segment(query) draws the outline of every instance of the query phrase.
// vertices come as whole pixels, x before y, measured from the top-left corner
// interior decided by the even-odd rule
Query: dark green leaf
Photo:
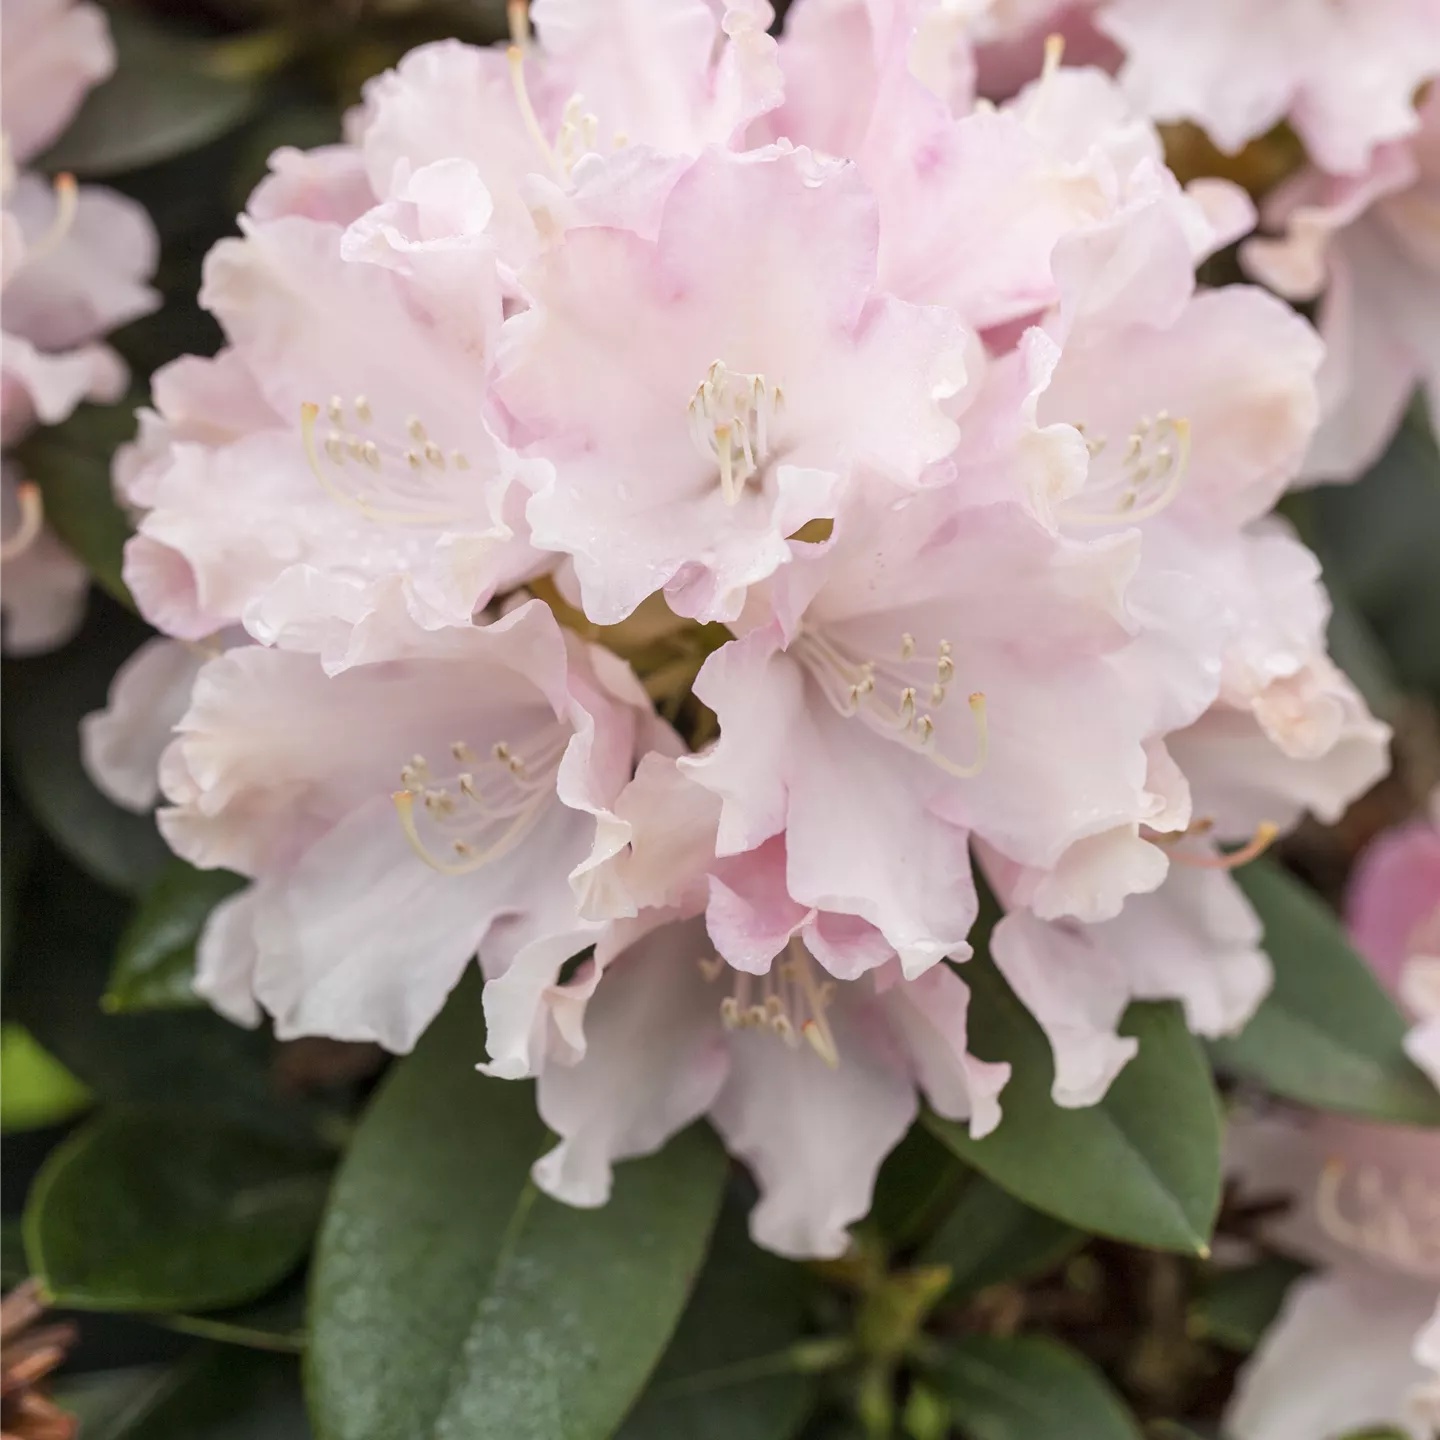
[[[964,1164],[922,1124],[915,1124],[885,1160],[878,1176],[868,1222],[893,1246],[908,1246],[935,1227],[963,1186],[968,1172]]]
[[[1213,1054],[1223,1068],[1257,1081],[1286,1099],[1382,1122],[1440,1126],[1440,1097],[1402,1051],[1406,1022],[1363,960],[1350,947],[1336,918],[1309,890],[1268,861],[1258,861],[1236,875],[1265,924],[1265,943],[1275,968],[1275,988],[1240,1037],[1215,1044]]]
[[[1354,484],[1323,486],[1310,493],[1315,522],[1315,542],[1332,588],[1352,597],[1383,643],[1403,683],[1415,689],[1440,686],[1440,644],[1436,643],[1436,616],[1440,614],[1440,568],[1435,565],[1434,536],[1440,533],[1440,460],[1433,437],[1419,415],[1413,413],[1399,429],[1388,451],[1369,473]]]
[[[725,1162],[712,1137],[698,1127],[672,1140],[658,1156],[619,1166],[611,1200],[600,1210],[573,1210],[537,1193],[529,1169],[549,1143],[530,1085],[482,1078],[474,1069],[484,1043],[478,988],[466,982],[411,1056],[397,1065],[365,1115],[335,1185],[315,1263],[308,1376],[312,1414],[321,1440],[386,1440],[463,1435],[468,1440],[590,1440],[612,1434],[662,1354],[700,1268],[720,1199]]]
[[[1038,1025],[985,957],[976,956],[961,969],[972,991],[970,1046],[984,1060],[1012,1062],[1012,1076],[1001,1096],[1002,1122],[990,1136],[974,1141],[963,1126],[931,1115],[927,1123],[960,1157],[1032,1207],[1089,1231],[1135,1243],[1192,1253],[1206,1252],[1219,1204],[1221,1177],[1221,1117],[1205,1056],[1173,1004],[1132,1004],[1121,1029],[1140,1040],[1140,1049],[1099,1104],[1085,1109],[1061,1109],[1050,1098],[1053,1068],[1049,1047]]]
[[[114,598],[133,610],[133,603],[122,577],[123,548],[131,532],[130,523],[116,501],[112,486],[112,460],[116,447],[132,438],[136,429],[133,399],[111,406],[83,405],[62,424],[38,430],[20,447],[19,460],[24,473],[41,487],[47,524],[90,571],[95,580]]]
[[[77,1377],[66,1381],[57,1392],[57,1400],[82,1419],[82,1440],[308,1440],[310,1432],[305,1415],[297,1365],[292,1358],[238,1350],[206,1348],[176,1365]]]
[[[733,1199],[723,1211],[709,1259],[675,1335],[648,1388],[618,1432],[615,1440],[785,1440],[799,1429],[815,1402],[815,1376],[798,1372],[790,1351],[802,1335],[811,1283],[804,1269],[758,1249],[748,1238],[744,1206]]]
[[[1121,1400],[1097,1370],[1075,1353],[1047,1339],[972,1336],[958,1342],[945,1358],[933,1380],[950,1403],[953,1417],[966,1440],[1139,1440],[1140,1430]]]
[[[973,1178],[938,1231],[920,1253],[922,1262],[950,1267],[953,1290],[964,1296],[999,1282],[1025,1280],[1051,1270],[1079,1248],[1085,1237],[1072,1227],[1032,1209],[981,1175]]]
[[[201,871],[178,859],[173,859],[142,899],[122,937],[102,1005],[113,1013],[192,1007],[201,1003],[193,989],[195,945],[207,917],[217,904],[243,886],[244,880],[226,871]]]
[[[324,1197],[327,1177],[311,1152],[298,1150],[244,1128],[171,1115],[116,1114],[100,1117],[64,1143],[50,1157],[32,1189],[25,1214],[26,1249],[32,1270],[55,1301],[73,1308],[160,1311],[215,1308],[239,1304],[269,1290],[296,1268],[309,1246]]]
[[[47,843],[24,892],[5,998],[7,1016],[25,1025],[44,1047],[106,1103],[236,1121],[292,1141],[313,1141],[317,1116],[314,1106],[281,1098],[270,1075],[271,1039],[262,1031],[244,1030],[207,1011],[106,1015],[99,1002],[128,911],[124,901],[70,865]]]
[[[1282,1256],[1268,1256],[1252,1265],[1214,1272],[1191,1307],[1190,1327],[1197,1336],[1243,1353],[1255,1348],[1278,1314],[1291,1284],[1306,1272],[1306,1266]]]
[[[83,715],[104,705],[113,672],[149,633],[135,620],[97,597],[81,633],[70,644],[53,654],[6,662],[4,684],[4,738],[12,763],[12,777],[33,816],[61,849],[104,884],[124,893],[138,893],[159,874],[170,854],[151,817],[133,814],[111,803],[93,786],[81,763],[78,725]]]
[[[48,170],[70,170],[84,176],[106,176],[152,164],[203,145],[238,125],[255,105],[259,92],[254,80],[221,73],[212,48],[172,35],[132,12],[112,9],[108,14],[118,53],[117,68],[110,78],[90,92],[75,120],[42,162]]]

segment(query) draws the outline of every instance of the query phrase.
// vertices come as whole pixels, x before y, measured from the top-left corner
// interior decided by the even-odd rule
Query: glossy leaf
[[[106,1103],[239,1123],[293,1143],[315,1143],[316,1106],[278,1094],[270,1069],[272,1043],[266,1032],[241,1029],[207,1010],[110,1015],[99,1006],[112,958],[130,912],[123,900],[66,862],[50,845],[44,844],[24,893],[5,996],[6,1016],[24,1024],[42,1046]]]
[[[162,1323],[171,1330],[200,1338],[270,1352],[300,1354],[306,1347],[306,1296],[302,1277],[296,1277],[281,1286],[279,1290],[241,1307],[203,1314],[174,1314],[163,1317]]]
[[[1278,1315],[1290,1286],[1306,1272],[1307,1267],[1293,1260],[1278,1255],[1267,1256],[1251,1265],[1216,1272],[1211,1275],[1190,1310],[1190,1329],[1199,1337],[1243,1353],[1255,1348]]]
[[[215,51],[201,43],[176,36],[128,11],[113,10],[108,14],[117,50],[116,72],[93,90],[57,145],[42,160],[48,170],[71,170],[82,176],[106,176],[156,163],[198,147],[233,129],[250,113],[260,93],[254,79],[224,73]]]
[[[937,1232],[918,1255],[923,1263],[948,1266],[952,1275],[952,1290],[964,1296],[996,1283],[1029,1279],[1053,1269],[1081,1246],[1085,1236],[1071,1226],[1032,1209],[981,1175],[972,1179]]]
[[[1032,1207],[1088,1231],[1144,1245],[1192,1253],[1206,1252],[1219,1204],[1221,1181],[1221,1118],[1205,1056],[1173,1004],[1132,1004],[1121,1029],[1140,1040],[1140,1050],[1097,1106],[1062,1110],[1050,1098],[1053,1069],[1049,1047],[1039,1027],[989,961],[978,956],[961,967],[972,992],[970,1046],[984,1060],[1012,1062],[1012,1076],[1001,1097],[1002,1122],[990,1136],[974,1141],[963,1126],[931,1115],[926,1122],[960,1157]]]
[[[314,1266],[308,1375],[312,1415],[320,1440],[385,1440],[464,1435],[467,1440],[590,1440],[613,1433],[666,1347],[701,1265],[720,1200],[726,1161],[711,1135],[698,1127],[676,1138],[654,1157],[620,1165],[609,1204],[595,1210],[570,1209],[538,1193],[528,1175],[550,1143],[530,1085],[482,1078],[474,1069],[484,1044],[478,985],[465,983],[409,1058],[398,1063],[363,1118],[334,1188]]]
[[[83,1440],[310,1440],[297,1366],[292,1358],[207,1346],[176,1365],[87,1375],[64,1381],[57,1391],[57,1400],[81,1419]]]
[[[25,1217],[26,1257],[50,1296],[68,1308],[163,1311],[237,1305],[269,1290],[295,1269],[308,1249],[324,1197],[327,1177],[314,1156],[243,1128],[173,1115],[117,1114],[99,1117],[53,1152],[31,1190]]]
[[[872,1206],[867,1221],[892,1246],[912,1245],[936,1226],[965,1184],[968,1172],[963,1162],[922,1124],[916,1123],[885,1160],[877,1178]]]
[[[978,1335],[959,1340],[947,1354],[933,1381],[950,1404],[953,1420],[967,1440],[1107,1440],[1139,1440],[1140,1428],[1112,1387],[1090,1363],[1068,1349],[1049,1340],[1034,1338],[1006,1338]]]
[[[795,1358],[792,1350],[801,1339],[812,1285],[804,1269],[757,1248],[747,1235],[745,1206],[733,1200],[722,1213],[709,1259],[678,1328],[649,1386],[618,1432],[615,1440],[786,1440],[797,1432],[813,1406],[818,1382]]]
[[[0,1130],[6,1133],[58,1124],[82,1111],[90,1102],[90,1092],[63,1065],[41,1047],[23,1026],[7,1022],[0,1030]]]
[[[201,1004],[193,989],[195,945],[207,917],[217,904],[243,885],[243,879],[223,870],[201,871],[176,858],[169,864],[142,899],[122,937],[102,1004],[111,1013],[192,1007]]]
[[[1376,1121],[1415,1125],[1440,1125],[1440,1096],[1402,1051],[1407,1022],[1366,965],[1350,946],[1337,919],[1312,892],[1272,863],[1261,861],[1241,869],[1236,876],[1265,923],[1265,943],[1275,969],[1274,989],[1240,1037],[1214,1044],[1212,1053],[1223,1068],[1258,1082],[1287,1099]]]
[[[4,684],[4,741],[11,760],[11,776],[32,816],[61,849],[81,867],[113,889],[132,895],[152,883],[170,856],[151,816],[135,815],[111,803],[94,786],[82,766],[78,727],[81,716],[104,705],[114,671],[150,633],[140,623],[96,596],[80,634],[63,649],[47,655],[6,662]]]

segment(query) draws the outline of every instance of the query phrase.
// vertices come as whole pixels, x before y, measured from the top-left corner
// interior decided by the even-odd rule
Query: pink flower
[[[1440,1355],[1436,1354],[1437,1287],[1440,1283],[1440,1235],[1436,1229],[1436,1200],[1440,1193],[1440,1139],[1435,1133],[1314,1116],[1277,1117],[1238,1123],[1232,1131],[1234,1159],[1248,1200],[1290,1198],[1292,1207],[1267,1227],[1273,1241],[1323,1268],[1292,1285],[1282,1313],[1242,1372],[1225,1423],[1234,1440],[1313,1440],[1313,1436],[1390,1423],[1426,1440],[1440,1417]]]
[[[1352,938],[1392,994],[1401,999],[1417,1022],[1405,1044],[1410,1057],[1440,1086],[1440,793],[1437,789],[1431,800],[1431,815],[1387,831],[1373,841],[1359,857],[1347,900],[1347,918]]]
[[[182,359],[155,377],[156,414],[143,415],[140,441],[116,467],[125,496],[144,511],[126,554],[126,578],[145,615],[173,636],[198,640],[227,625],[242,624],[259,640],[320,653],[332,668],[355,662],[399,632],[463,624],[496,593],[546,568],[523,532],[523,494],[511,486],[529,467],[498,441],[487,415],[486,395],[500,308],[487,193],[466,164],[446,161],[417,171],[391,200],[341,221],[275,212],[283,202],[329,218],[363,204],[353,167],[341,153],[313,157],[308,173],[282,152],[276,176],[256,193],[261,216],[245,221],[245,237],[220,243],[208,258],[202,299],[227,330],[231,346],[212,362]]]
[[[1419,86],[1440,71],[1440,6],[1433,0],[1276,0],[1257,7],[1248,0],[1106,0],[1097,14],[1097,26],[1127,53],[1121,80],[1143,110],[1161,120],[1193,120],[1224,150],[1235,151],[1288,117],[1320,167],[1349,175],[1363,170],[1376,146],[1412,134],[1419,125],[1412,101]]]
[[[36,424],[58,424],[83,400],[117,400],[127,380],[124,364],[96,337],[153,309],[159,298],[144,282],[155,270],[158,243],[148,219],[135,202],[99,187],[77,187],[70,176],[59,176],[53,187],[34,175],[14,171],[58,136],[91,84],[107,75],[115,60],[103,14],[92,5],[71,6],[64,0],[5,0],[3,19],[5,37],[0,115],[5,153],[0,158],[0,191],[4,191],[0,259],[4,332],[0,339],[0,438],[8,448]],[[88,583],[85,570],[44,528],[39,491],[7,464],[4,482],[4,647],[8,653],[32,653],[62,644],[79,625]]]
[[[1310,300],[1323,293],[1319,323],[1329,351],[1321,380],[1326,415],[1305,468],[1313,480],[1350,480],[1367,469],[1385,449],[1417,385],[1424,387],[1433,411],[1440,412],[1440,354],[1433,340],[1440,322],[1440,245],[1436,239],[1435,207],[1440,206],[1440,93],[1433,93],[1421,109],[1421,129],[1411,139],[1379,148],[1363,172],[1338,178],[1309,170],[1285,185],[1267,205],[1267,221],[1286,230],[1281,239],[1252,239],[1243,254],[1250,271],[1289,299]]]
[[[875,293],[876,213],[853,168],[790,149],[772,148],[738,156],[712,149],[687,169],[668,196],[655,240],[621,228],[574,229],[521,276],[531,307],[508,324],[498,392],[532,455],[542,455],[554,468],[526,509],[535,545],[571,557],[586,613],[599,624],[617,622],[660,587],[676,612],[703,620],[735,619],[748,588],[787,564],[796,548],[786,539],[812,519],[834,515],[858,466],[910,488],[953,448],[958,431],[939,406],[963,384],[966,332],[951,316]]]
[[[850,983],[826,981],[804,943],[796,939],[762,977],[739,976],[711,958],[704,928],[697,922],[673,922],[653,930],[610,961],[584,1012],[584,1046],[572,1063],[549,1063],[540,1073],[537,1095],[540,1112],[561,1143],[535,1165],[535,1180],[545,1191],[573,1204],[598,1205],[608,1198],[613,1162],[653,1151],[700,1115],[708,1115],[732,1151],[749,1164],[762,1193],[750,1223],[756,1242],[785,1255],[835,1257],[849,1246],[845,1227],[866,1214],[879,1165],[918,1113],[917,1086],[940,1114],[969,1121],[973,1134],[983,1135],[999,1121],[998,1094],[1010,1068],[978,1061],[966,1051],[967,990],[958,976],[943,966],[912,982],[902,979],[895,961]]]
[[[214,913],[201,943],[197,988],[226,1014],[251,1025],[268,1009],[280,1035],[322,1034],[409,1049],[483,943],[487,973],[498,975],[534,947],[563,959],[592,943],[600,927],[584,918],[587,870],[614,847],[607,806],[629,776],[636,747],[653,743],[633,676],[611,657],[567,642],[543,603],[530,602],[484,628],[453,631],[329,678],[314,657],[254,647],[235,649],[205,665],[161,765],[161,829],[175,850],[201,868],[224,867],[256,881]]]

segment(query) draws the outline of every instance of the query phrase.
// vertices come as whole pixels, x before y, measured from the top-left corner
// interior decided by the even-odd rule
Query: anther
[[[355,397],[353,407],[358,419],[363,423],[369,423],[372,417],[370,406],[367,398],[363,394]]]
[[[914,636],[908,633],[902,634],[900,648],[900,657],[902,661],[911,659],[916,652],[917,645]]]
[[[407,432],[416,443],[423,445],[427,438],[425,427],[418,417],[412,415],[408,418],[406,426]]]
[[[434,468],[443,470],[446,466],[446,458],[441,448],[432,441],[427,441],[424,448],[424,453],[427,460]]]
[[[344,419],[344,406],[340,395],[333,395],[330,399],[327,406],[327,414],[332,423],[338,426]]]

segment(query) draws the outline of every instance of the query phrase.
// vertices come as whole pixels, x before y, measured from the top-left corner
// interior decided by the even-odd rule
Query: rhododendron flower
[[[1362,171],[1376,145],[1413,133],[1418,123],[1413,103],[1416,90],[1440,70],[1440,5],[1434,0],[1281,0],[1257,5],[1248,0],[1105,0],[1096,17],[1097,26],[1127,53],[1121,81],[1144,110],[1161,120],[1193,120],[1224,150],[1234,151],[1288,117],[1318,165],[1336,174]]]
[[[713,149],[691,165],[669,193],[655,241],[618,228],[575,228],[521,276],[531,307],[508,327],[499,394],[522,434],[555,468],[526,510],[535,545],[572,557],[586,614],[599,623],[615,623],[662,586],[673,610],[704,621],[736,618],[748,587],[775,572],[795,551],[787,538],[812,519],[834,516],[857,466],[911,487],[954,447],[957,431],[939,405],[963,384],[967,334],[952,316],[895,301],[874,291],[876,208],[852,168],[784,147],[737,156]]]
[[[95,338],[154,308],[158,298],[145,283],[158,261],[155,234],[142,209],[128,198],[60,176],[52,186],[38,176],[15,172],[63,131],[89,86],[109,73],[115,58],[101,11],[62,0],[6,0],[3,15],[5,42],[0,94],[0,194],[4,194],[0,262],[4,332],[0,339],[0,439],[9,448],[35,425],[60,423],[84,400],[118,400],[127,380],[124,364]],[[44,529],[39,490],[7,462],[3,481],[4,647],[8,653],[29,653],[61,644],[79,624],[88,583],[85,569]]]
[[[437,1011],[483,942],[488,973],[497,974],[532,945],[568,957],[593,942],[597,927],[583,919],[584,871],[613,844],[605,809],[628,777],[637,743],[655,739],[643,723],[643,693],[614,658],[567,642],[542,602],[530,602],[490,625],[429,638],[420,649],[328,677],[314,657],[251,646],[232,650],[201,669],[190,704],[161,763],[161,829],[177,852],[202,868],[231,868],[256,882],[214,912],[200,946],[197,989],[231,1017],[253,1025],[264,1006],[281,1036],[317,1033],[407,1050]]]
[[[1363,172],[1335,178],[1312,169],[1280,188],[1266,205],[1266,219],[1283,233],[1282,238],[1250,240],[1242,253],[1251,272],[1291,300],[1310,300],[1323,293],[1318,321],[1329,351],[1321,380],[1326,416],[1306,465],[1306,475],[1317,480],[1349,480],[1363,471],[1382,454],[1417,386],[1423,386],[1433,414],[1440,414],[1440,264],[1435,215],[1440,199],[1440,90],[1435,90],[1421,108],[1421,130],[1410,139],[1379,148]]]
[[[1292,1204],[1268,1232],[1277,1243],[1324,1268],[1293,1286],[1281,1316],[1243,1372],[1226,1429],[1239,1440],[1309,1440],[1313,1435],[1391,1423],[1425,1440],[1440,1426],[1440,1227],[1440,1137],[1436,1133],[1321,1116],[1281,1114],[1237,1125],[1233,1138],[1237,1168],[1251,1199],[1283,1194]],[[1440,953],[1440,832],[1429,818],[1383,833],[1360,857],[1347,902],[1351,936],[1387,988],[1409,999],[1428,1021],[1440,1013],[1433,994]],[[1436,1079],[1434,1024],[1411,1033],[1407,1049]]]
[[[1440,1191],[1440,1138],[1432,1132],[1299,1115],[1238,1122],[1231,1137],[1237,1171],[1247,1200],[1288,1200],[1290,1208],[1266,1225],[1267,1238],[1321,1268],[1291,1286],[1284,1308],[1243,1370],[1226,1419],[1226,1433],[1238,1440],[1303,1440],[1391,1424],[1421,1440],[1429,1440],[1440,1420],[1440,1354],[1436,1345],[1440,1283],[1440,1235],[1436,1229],[1436,1201]]]
[[[1347,899],[1347,917],[1353,940],[1368,958],[1387,988],[1399,998],[1418,1022],[1405,1041],[1410,1057],[1440,1086],[1440,789],[1432,795],[1430,815],[1397,827],[1377,837],[1359,857]]]
[[[522,497],[508,498],[513,481],[526,467],[497,440],[485,417],[490,349],[499,314],[488,196],[471,173],[454,168],[416,172],[405,199],[363,212],[349,224],[271,211],[280,202],[324,210],[320,197],[356,199],[353,175],[330,165],[299,186],[291,164],[285,190],[262,187],[244,239],[222,242],[208,259],[202,300],[226,327],[232,345],[213,361],[179,360],[155,377],[157,415],[143,416],[141,438],[119,470],[125,498],[144,511],[126,556],[126,579],[146,616],[174,636],[197,640],[237,622],[263,641],[321,652],[332,666],[348,663],[396,630],[462,625],[496,593],[545,567],[523,536]],[[444,284],[464,289],[465,304],[440,303]]]

